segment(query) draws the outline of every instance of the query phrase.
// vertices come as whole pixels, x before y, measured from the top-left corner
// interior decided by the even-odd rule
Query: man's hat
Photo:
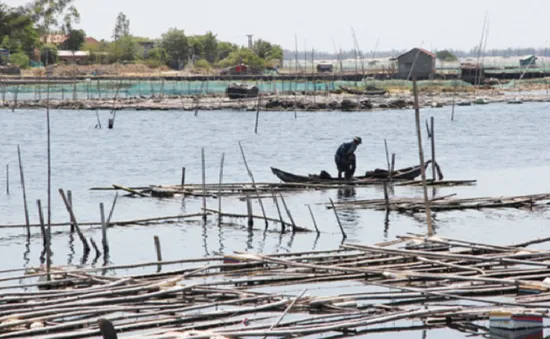
[[[357,142],[358,144],[362,144],[362,140],[361,137],[356,136],[356,137],[353,138],[353,141]]]

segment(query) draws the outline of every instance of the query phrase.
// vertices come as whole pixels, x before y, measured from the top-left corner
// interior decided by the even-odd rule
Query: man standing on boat
[[[354,137],[353,141],[351,142],[341,144],[337,150],[335,156],[335,161],[338,171],[338,179],[342,179],[342,172],[344,172],[345,178],[347,180],[351,179],[356,169],[356,162],[355,151],[358,145],[362,143],[362,139],[359,137]]]

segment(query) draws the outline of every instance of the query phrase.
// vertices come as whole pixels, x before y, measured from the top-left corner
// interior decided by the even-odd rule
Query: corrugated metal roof
[[[88,51],[75,51],[73,54],[73,51],[64,50],[60,50],[59,52],[58,50],[58,57],[86,57],[90,55],[90,52]]]

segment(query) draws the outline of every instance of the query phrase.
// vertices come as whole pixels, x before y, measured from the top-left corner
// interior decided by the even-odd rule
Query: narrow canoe
[[[282,181],[288,183],[341,183],[362,181],[375,180],[389,180],[389,171],[382,169],[376,169],[372,171],[367,171],[364,176],[357,176],[349,180],[333,178],[323,171],[325,175],[311,174],[307,176],[303,175],[299,175],[284,171],[277,168],[271,167],[272,172]],[[420,165],[400,169],[393,172],[392,177],[393,180],[413,180],[421,175],[422,166]],[[439,180],[443,180],[443,176],[436,162],[436,164],[439,176]],[[431,159],[424,164],[424,170],[432,163]]]

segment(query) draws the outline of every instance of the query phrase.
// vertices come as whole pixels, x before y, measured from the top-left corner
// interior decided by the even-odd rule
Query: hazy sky
[[[130,18],[131,34],[156,38],[173,26],[182,29],[188,34],[201,34],[209,30],[217,34],[220,39],[243,45],[247,43],[246,34],[271,41],[293,50],[296,33],[300,51],[306,45],[308,50],[313,49],[334,52],[332,38],[338,48],[353,49],[352,26],[355,31],[361,50],[372,51],[379,40],[377,50],[404,49],[419,46],[432,50],[447,48],[468,50],[479,44],[485,13],[489,14],[489,34],[486,48],[527,47],[546,48],[549,42],[550,22],[550,0],[465,0],[457,1],[435,0],[388,0],[350,0],[330,1],[278,0],[274,1],[250,0],[233,1],[223,0],[156,0],[152,1],[136,0],[76,0],[76,5],[81,14],[80,28],[84,29],[88,35],[100,39],[110,39],[117,14],[122,11]],[[0,0],[10,5],[25,4],[27,0]]]

